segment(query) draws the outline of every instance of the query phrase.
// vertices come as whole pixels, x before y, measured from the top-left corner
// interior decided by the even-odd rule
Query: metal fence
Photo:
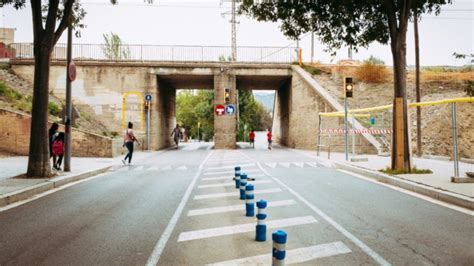
[[[74,61],[85,60],[118,61],[169,61],[192,62],[208,62],[231,61],[232,49],[227,46],[198,46],[176,45],[172,46],[162,45],[122,45],[111,48],[101,44],[73,44],[72,51]],[[243,46],[237,48],[237,62],[268,63],[290,63],[297,60],[297,52],[295,47],[261,47]],[[33,44],[29,43],[15,43],[8,45],[12,53],[12,58],[19,59],[34,59]],[[66,60],[66,44],[56,44],[51,58],[55,60]]]

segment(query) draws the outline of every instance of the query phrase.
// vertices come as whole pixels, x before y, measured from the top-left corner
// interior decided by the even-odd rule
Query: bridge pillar
[[[236,149],[236,134],[237,116],[237,112],[233,115],[230,116],[225,114],[220,116],[214,112],[214,137],[215,149]],[[225,105],[225,88],[230,88],[230,104],[234,104],[237,105],[237,99],[236,80],[236,76],[224,70],[219,74],[214,75],[214,105],[220,104]]]

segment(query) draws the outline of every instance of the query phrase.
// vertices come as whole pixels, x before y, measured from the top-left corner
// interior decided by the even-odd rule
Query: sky
[[[230,15],[222,15],[232,9],[229,0],[155,0],[153,5],[146,4],[141,0],[119,0],[119,5],[111,5],[109,0],[82,0],[83,6],[87,13],[84,23],[88,26],[81,32],[81,38],[74,38],[74,43],[100,44],[104,42],[102,34],[113,32],[119,35],[126,44],[172,45],[219,45],[230,46],[231,34]],[[453,4],[444,6],[439,16],[425,15],[419,24],[420,44],[420,62],[422,66],[447,65],[467,65],[468,60],[455,59],[452,55],[454,52],[466,54],[474,53],[474,0],[454,0]],[[288,39],[280,32],[279,23],[260,22],[244,16],[239,16],[237,28],[237,46],[296,46],[295,42]],[[30,6],[21,10],[15,10],[11,5],[0,9],[0,27],[15,28],[15,42],[32,42],[33,38]],[[367,49],[361,48],[358,52],[353,54],[353,59],[364,60],[372,55],[382,60],[388,65],[392,65],[392,58],[389,46],[373,43]],[[339,60],[348,58],[347,48],[342,48],[334,58],[324,51],[325,45],[320,43],[316,35],[314,52],[316,61],[324,63],[334,63]],[[407,36],[407,65],[415,65],[414,48],[413,25],[410,24]],[[304,61],[310,61],[311,36],[306,34],[300,42]],[[65,33],[58,42],[66,43]]]

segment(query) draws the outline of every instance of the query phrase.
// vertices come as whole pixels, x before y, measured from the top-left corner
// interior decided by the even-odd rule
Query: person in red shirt
[[[255,138],[255,134],[253,129],[252,129],[249,134],[249,139],[250,145],[254,148],[255,146],[255,142],[254,144]]]
[[[270,129],[268,129],[267,134],[268,145],[268,149],[271,150],[272,148],[272,134]]]
[[[64,132],[60,132],[52,144],[53,164],[53,168],[57,170],[60,170],[64,152],[64,142],[65,136]]]

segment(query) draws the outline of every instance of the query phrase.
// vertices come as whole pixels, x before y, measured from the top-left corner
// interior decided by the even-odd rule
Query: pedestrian
[[[268,129],[267,134],[268,145],[268,149],[271,150],[272,148],[272,136],[271,129]]]
[[[133,127],[133,123],[131,122],[128,123],[128,128],[125,133],[124,138],[124,142],[123,146],[125,146],[128,150],[128,152],[124,159],[123,158],[122,162],[125,166],[126,162],[127,158],[128,159],[128,163],[130,166],[134,149],[134,144],[135,140],[140,146],[140,142],[136,138],[134,134]]]
[[[48,131],[48,135],[49,147],[50,158],[53,157],[53,153],[52,146],[54,140],[57,136],[58,134],[58,130],[59,126],[57,123],[53,123]]]
[[[179,143],[181,136],[181,130],[179,126],[179,124],[177,124],[175,128],[173,130],[171,134],[172,137],[174,134],[174,141],[176,145],[177,150],[178,149]]]
[[[249,134],[249,140],[251,147],[255,148],[255,134],[253,129],[252,129]]]
[[[53,142],[52,146],[53,160],[53,168],[57,170],[60,170],[64,153],[64,146],[65,134],[64,132],[60,132],[57,136]]]

